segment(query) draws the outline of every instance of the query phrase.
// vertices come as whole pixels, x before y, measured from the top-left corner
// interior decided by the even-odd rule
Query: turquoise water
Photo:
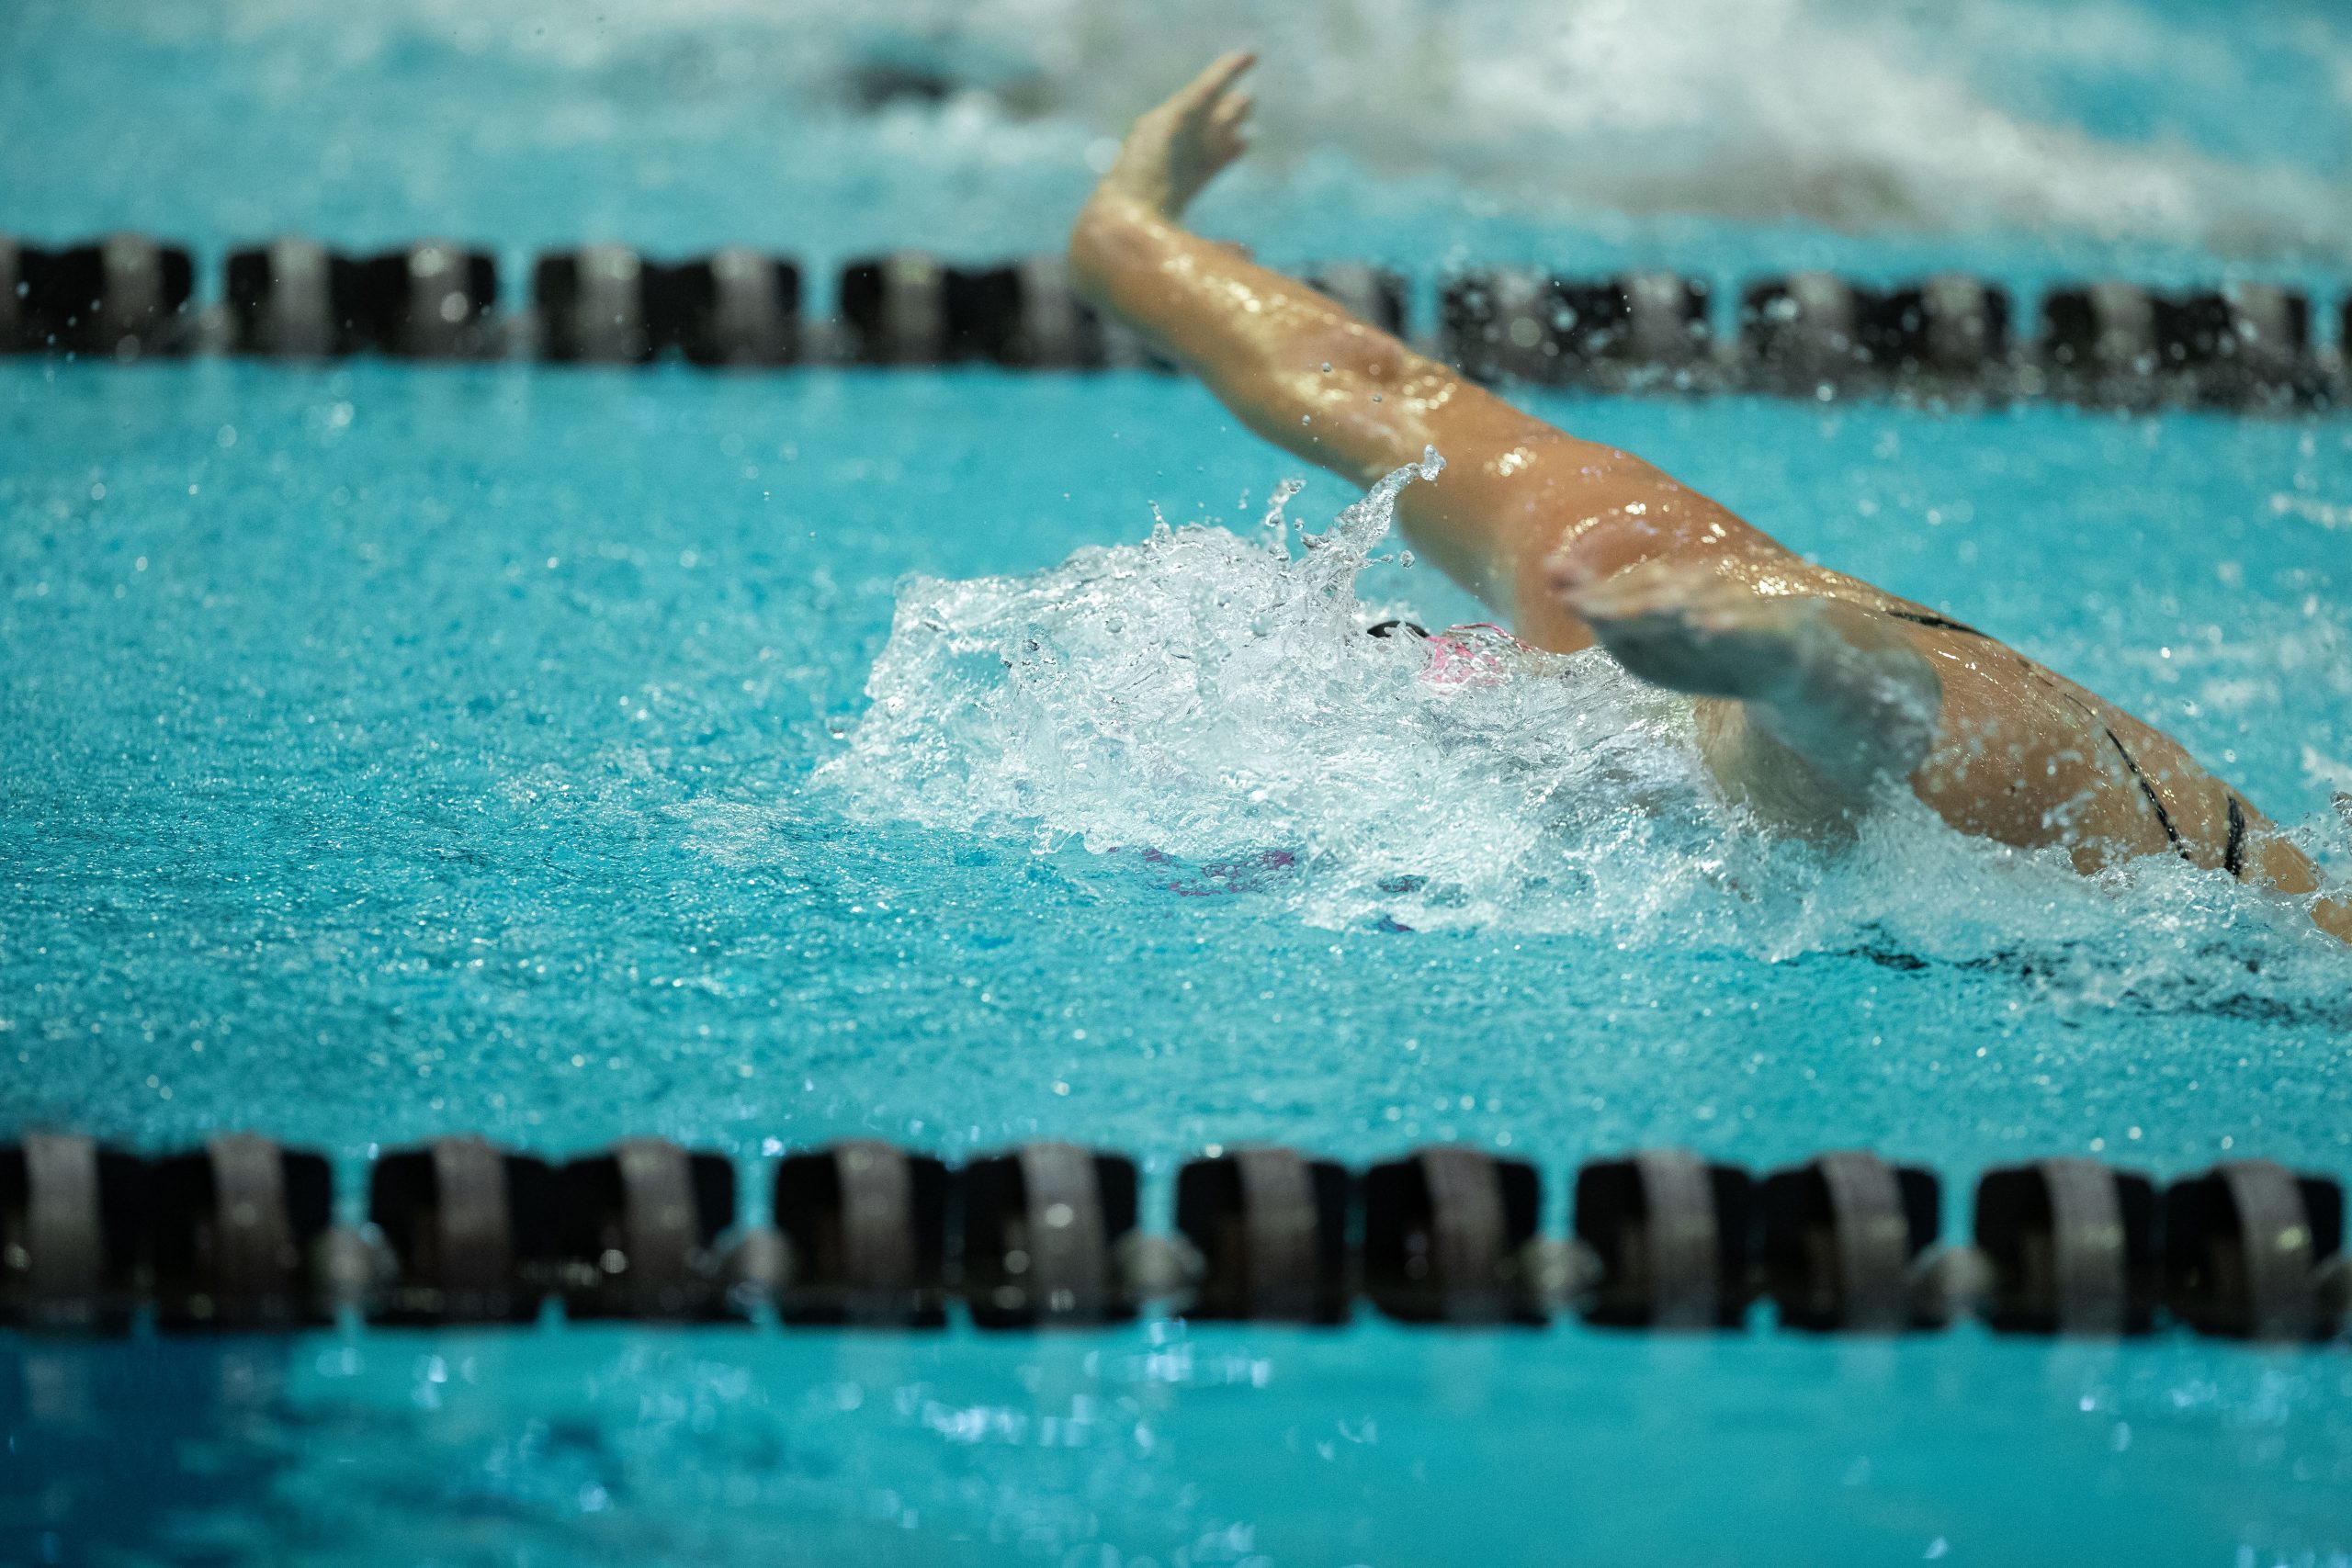
[[[1575,1160],[1634,1144],[1682,1143],[1758,1165],[1863,1142],[1964,1177],[1997,1159],[2091,1150],[2169,1173],[2236,1151],[2346,1170],[2343,961],[2235,895],[2164,877],[2100,896],[2030,868],[1962,886],[1973,904],[1945,924],[1940,864],[1775,888],[1760,920],[1643,869],[1660,898],[1580,922],[1469,881],[1474,918],[1403,933],[1378,927],[1361,866],[1328,844],[1288,871],[1095,851],[999,821],[959,829],[880,819],[873,784],[810,770],[845,753],[906,573],[1029,572],[1209,509],[1251,532],[1276,464],[1187,386],[1153,379],[814,374],[783,379],[206,365],[6,372],[6,930],[0,955],[11,1116],[160,1146],[247,1124],[337,1154],[352,1191],[369,1147],[463,1127],[554,1150],[651,1129],[743,1157],[859,1131],[961,1152],[1045,1133],[1133,1150],[1159,1179],[1205,1142],[1272,1137],[1360,1158],[1456,1137],[1538,1158],[1560,1198]],[[1450,1340],[1363,1325],[1338,1335],[1146,1327],[1043,1342],[596,1331],[6,1350],[23,1384],[9,1419],[15,1517],[67,1543],[322,1562],[969,1561],[974,1554],[1064,1561],[1617,1561],[1642,1544],[1701,1558],[1724,1542],[1714,1498],[1741,1497],[1740,1560],[1970,1553],[2216,1561],[2241,1544],[2302,1562],[2352,1530],[2352,1373],[2341,1358],[2172,1341],[2119,1350],[2000,1344],[1973,1330],[1907,1346],[1657,1345],[1573,1329]],[[1550,412],[1647,451],[1827,556],[1983,622],[2181,730],[2282,817],[2322,817],[2331,760],[2352,756],[2341,533],[2273,502],[2352,488],[2344,428],[2034,412],[1964,420],[1746,402],[1683,406],[1559,402]],[[1429,572],[1387,566],[1365,588],[1437,615],[1460,608]],[[1212,784],[1169,801],[1213,822],[1230,801]],[[1078,820],[1110,797],[1067,793],[1043,814]]]
[[[645,1128],[746,1149],[866,1128],[963,1150],[1032,1132],[1083,1134],[1168,1158],[1208,1140],[1282,1136],[1364,1156],[1408,1138],[1503,1139],[1562,1157],[1632,1142],[1688,1141],[1762,1162],[1860,1139],[1965,1171],[2016,1153],[2107,1147],[2170,1168],[2217,1156],[2232,1134],[2285,1159],[2341,1160],[2341,957],[2253,897],[2155,862],[2114,899],[1994,854],[1768,880],[1769,906],[1609,851],[1586,897],[1513,898],[1474,864],[1453,868],[1468,918],[1385,892],[1314,822],[1246,812],[1215,779],[1164,788],[1170,841],[1076,842],[1107,794],[1062,780],[1023,824],[937,792],[917,803],[969,827],[909,825],[879,781],[809,776],[856,721],[904,575],[1032,571],[1214,507],[1286,473],[1188,386],[1151,378],[819,374],[780,378],[200,366],[7,370],[5,565],[12,903],[5,961],[16,1112],[152,1145],[243,1122],[347,1153],[458,1125],[563,1147]],[[2050,410],[1968,420],[1751,403],[1562,405],[1560,417],[1648,452],[1825,556],[1986,625],[2180,732],[2281,818],[2326,830],[2326,783],[2352,751],[2341,533],[2273,503],[2352,486],[2351,429],[2177,418],[2136,423]],[[1598,818],[1557,824],[1496,804],[1496,819],[1564,853],[1634,818],[1600,784]],[[1375,585],[1432,619],[1473,612],[1432,573],[1388,567]],[[1409,751],[1355,786],[1408,816],[1422,805]],[[1517,769],[1532,743],[1505,717],[1473,760]],[[1435,861],[1442,826],[1387,846]],[[1884,852],[1925,857],[1958,841],[1925,834]],[[1345,499],[1320,480],[1293,511]]]
[[[2347,962],[2275,908],[2159,861],[2098,887],[1898,818],[1845,858],[1762,845],[1692,792],[1674,723],[1597,664],[1444,698],[1361,621],[1476,614],[1427,569],[1378,562],[1337,600],[1261,547],[1268,495],[1295,471],[1187,386],[1156,378],[160,364],[124,368],[11,363],[0,384],[0,1130],[66,1124],[154,1150],[241,1125],[330,1151],[351,1194],[372,1148],[463,1129],[558,1153],[650,1132],[734,1154],[753,1193],[782,1150],[861,1132],[959,1154],[1053,1134],[1138,1155],[1157,1214],[1173,1166],[1208,1143],[1272,1138],[1359,1160],[1459,1139],[1541,1163],[1555,1231],[1578,1159],[1672,1143],[1758,1167],[1861,1143],[1944,1171],[1950,1224],[1985,1165],[2086,1152],[2167,1175],[2251,1154],[2352,1176]],[[2324,1563],[2352,1551],[2352,1362],[2168,1337],[2126,1348],[2002,1343],[1972,1327],[1898,1345],[1403,1331],[1368,1319],[1335,1334],[1150,1325],[1041,1339],[591,1327],[92,1345],[0,1341],[0,1562],[522,1564],[1035,1562],[1084,1564],[1963,1561]],[[1117,16],[1072,5],[1029,27],[897,7],[613,12],[586,34],[526,4],[405,5],[361,18],[244,0],[196,10],[24,5],[0,18],[0,225],[49,238],[133,223],[215,246],[287,227],[356,244],[452,230],[508,249],[601,233],[670,251],[746,238],[822,257],[921,235],[976,254],[1046,243],[1081,183],[1086,146],[1220,16],[1119,67]],[[1804,259],[1890,273],[1956,257],[2022,279],[2073,267],[2327,277],[2344,253],[2336,30],[2319,11],[2228,28],[2199,6],[2062,7],[2056,44],[1983,6],[1864,17],[1814,4],[1771,9],[1769,33],[1696,27],[1721,125],[1660,120],[1659,208],[1591,173],[1615,143],[1522,81],[1475,112],[1381,85],[1391,49],[1321,9],[1286,41],[1340,51],[1336,77],[1274,96],[1273,154],[1220,211],[1269,254],[1666,260],[1721,276]],[[2352,423],[1543,398],[1542,412],[1657,459],[1802,548],[1983,626],[2177,732],[2340,869],[2352,855],[2329,795],[2352,784]],[[945,61],[1002,93],[851,115],[826,83],[895,54]],[[1799,128],[1773,117],[1795,68],[1833,72],[1875,116]],[[2028,150],[1967,168],[1938,151],[1986,113],[2026,126]],[[1783,166],[1715,187],[1699,176],[1746,141]],[[1318,530],[1352,496],[1319,478],[1288,509]],[[1475,63],[1507,7],[1487,7],[1450,44]],[[1584,43],[1653,47],[1637,21],[1600,18]]]

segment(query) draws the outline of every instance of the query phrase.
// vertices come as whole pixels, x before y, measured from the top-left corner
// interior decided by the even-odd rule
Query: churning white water
[[[789,97],[803,114],[858,104],[862,83],[920,81],[957,145],[982,162],[1069,162],[1087,139],[1112,135],[1191,69],[1237,44],[1264,52],[1262,132],[1268,160],[1339,148],[1381,176],[1425,175],[1537,210],[1691,213],[1965,233],[1986,226],[2115,239],[2185,242],[2240,254],[2294,248],[2352,254],[2352,203],[2321,150],[2341,145],[2352,110],[2352,43],[2323,6],[2271,6],[2260,27],[2235,25],[2227,8],[2112,0],[2029,6],[2007,0],[1894,6],[1856,0],[1206,0],[1181,7],[1138,6],[1117,0],[605,0],[587,14],[568,0],[406,0],[339,13],[337,53],[356,60],[453,41],[463,55],[536,62],[587,90],[560,124],[515,135],[608,139],[639,123],[607,101],[652,81],[691,85],[696,96]],[[320,25],[311,0],[223,0],[230,24],[252,46]],[[929,141],[908,126],[900,155],[923,159]]]
[[[1588,934],[1629,947],[1660,942],[1723,945],[1770,957],[1859,948],[1954,961],[2030,964],[2094,998],[2154,986],[2237,997],[2249,982],[2246,949],[2331,965],[2296,913],[2158,856],[2098,883],[2075,876],[2053,854],[2022,854],[1952,832],[1906,795],[1891,800],[1851,845],[1825,850],[1771,835],[1719,795],[1693,745],[1686,703],[1632,679],[1603,652],[1464,658],[1433,642],[1366,637],[1365,626],[1394,610],[1360,601],[1355,583],[1388,534],[1396,495],[1418,472],[1401,468],[1296,550],[1213,526],[1157,527],[1140,543],[1082,548],[1059,566],[1030,576],[908,581],[866,688],[872,705],[822,774],[860,815],[1131,856],[1287,905],[1313,924],[1423,931],[1470,926]]]

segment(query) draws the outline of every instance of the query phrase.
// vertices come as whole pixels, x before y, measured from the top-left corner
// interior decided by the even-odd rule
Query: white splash
[[[1294,555],[1277,528],[1255,542],[1213,525],[1158,526],[1141,543],[1082,548],[1058,567],[1026,577],[908,581],[866,688],[872,705],[820,776],[854,817],[1025,839],[1043,852],[1070,840],[1172,891],[1274,899],[1317,926],[1581,932],[1630,947],[1654,942],[1729,947],[1770,958],[1862,949],[1922,959],[2020,965],[2075,1002],[2100,1006],[2127,992],[2189,990],[2210,1000],[2277,988],[2243,959],[2247,943],[2341,974],[2294,911],[2161,856],[2097,882],[2075,876],[2055,854],[2025,854],[1954,832],[1905,795],[1872,818],[1854,844],[1828,853],[1765,831],[1722,799],[1694,747],[1687,703],[1633,680],[1602,652],[1555,657],[1471,636],[1469,658],[1417,638],[1364,636],[1389,610],[1359,601],[1354,586],[1389,531],[1396,494],[1435,461],[1398,469]]]
[[[1602,875],[1612,859],[1656,859],[1671,819],[1712,815],[1681,704],[1637,686],[1603,657],[1530,658],[1537,674],[1433,685],[1423,644],[1368,637],[1353,583],[1387,532],[1396,494],[1433,462],[1396,470],[1294,557],[1283,546],[1276,510],[1271,547],[1213,526],[1159,527],[1139,544],[1088,548],[1036,577],[910,581],[902,588],[890,638],[867,683],[872,704],[843,754],[822,771],[865,810],[944,827],[1028,833],[1043,847],[1074,837],[1093,850],[1268,868],[1310,917],[1340,924],[1380,912],[1419,926],[1546,897],[1588,910],[1613,892],[1650,898],[1649,878]]]
[[[628,104],[604,102],[650,60],[684,79],[783,91],[817,114],[854,100],[854,83],[890,73],[923,80],[948,96],[933,112],[944,142],[994,158],[1069,160],[1087,139],[1116,134],[1190,65],[1241,42],[1267,56],[1261,118],[1268,159],[1342,148],[1380,175],[1437,175],[1458,186],[1545,209],[1685,213],[1967,233],[1989,226],[2121,240],[2186,242],[2236,254],[2298,248],[2352,254],[2352,201],[2318,159],[2288,143],[2205,151],[2162,129],[2134,137],[2098,126],[2097,104],[2129,101],[2145,124],[2263,123],[2288,92],[2310,148],[2341,142],[2352,100],[2352,45],[2317,12],[2248,30],[2221,9],[2202,25],[2149,4],[2086,0],[2057,13],[2007,0],[1902,7],[1841,0],[1205,0],[1176,8],[1116,0],[605,0],[588,22],[569,0],[401,0],[340,14],[338,54],[356,59],[420,40],[549,65],[594,89],[567,131],[598,140],[627,135]],[[315,0],[226,0],[237,32],[316,28]],[[2301,79],[2279,81],[2282,54],[2306,62]]]
[[[1296,554],[1209,526],[1157,527],[1143,543],[1086,549],[1035,577],[906,583],[848,750],[821,770],[865,812],[954,829],[1024,834],[1044,849],[1073,837],[1091,850],[1208,867],[1210,883],[1241,881],[1293,902],[1309,920],[1343,926],[1375,919],[1419,928],[1498,920],[1538,929],[1630,930],[1666,917],[1731,919],[1759,881],[1813,876],[1811,857],[1776,854],[1718,800],[1691,741],[1687,704],[1634,681],[1602,653],[1554,657],[1517,649],[1445,671],[1434,645],[1363,635],[1374,615],[1352,591],[1389,528],[1396,496],[1410,479],[1436,473],[1434,458],[1394,472]]]

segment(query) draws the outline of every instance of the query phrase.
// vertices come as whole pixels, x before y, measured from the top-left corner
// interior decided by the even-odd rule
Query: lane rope
[[[707,367],[996,366],[1028,370],[1165,368],[1133,333],[1076,298],[1058,254],[967,265],[910,250],[848,262],[833,277],[830,314],[812,314],[800,263],[744,246],[668,262],[612,243],[538,254],[524,299],[503,299],[496,259],[488,250],[433,240],[357,255],[296,236],[235,251],[219,267],[220,299],[196,298],[197,264],[186,247],[128,232],[53,249],[0,237],[0,352],[117,361],[202,353],[305,361],[372,354],[411,359],[646,365],[672,357]],[[2164,290],[2116,280],[2055,285],[2043,291],[2030,323],[2001,283],[1956,272],[1885,285],[1815,271],[1752,278],[1733,288],[1668,271],[1583,279],[1525,267],[1465,266],[1433,280],[1431,312],[1402,273],[1345,261],[1310,269],[1306,279],[1375,323],[1480,379],[1681,396],[1744,392],[1821,400],[1857,394],[1962,407],[2046,398],[2124,410],[2188,406],[2278,414],[2337,406],[2348,387],[2341,349],[2317,342],[2311,296],[2271,282]]]
[[[2289,1343],[2344,1342],[2352,1299],[2340,1183],[2261,1160],[2235,1160],[2166,1183],[2083,1158],[2040,1159],[1984,1173],[1965,1243],[1940,1237],[1941,1185],[1933,1172],[1857,1149],[1831,1152],[1760,1176],[1681,1150],[1652,1150],[1587,1162],[1575,1174],[1569,1233],[1546,1234],[1536,1165],[1464,1146],[1421,1147],[1361,1170],[1282,1147],[1219,1148],[1179,1167],[1165,1230],[1144,1228],[1138,1166],[1124,1155],[1042,1141],[956,1164],[867,1138],[794,1152],[772,1167],[768,1224],[740,1224],[737,1168],[726,1156],[645,1137],[560,1163],[464,1135],[379,1154],[368,1167],[365,1223],[337,1225],[331,1161],[249,1134],[221,1134],[196,1148],[143,1157],[72,1134],[31,1134],[0,1148],[0,1322],[31,1333],[299,1329],[349,1319],[375,1324],[528,1323],[557,1304],[567,1317],[938,1328],[956,1308],[985,1329],[1097,1325],[1145,1315],[1339,1325],[1362,1303],[1399,1322],[1453,1326],[1539,1325],[1564,1315],[1626,1330],[1741,1329],[1764,1303],[1783,1329],[1899,1335],[1975,1318],[2006,1334],[2129,1337],[2177,1326],[2218,1337]]]

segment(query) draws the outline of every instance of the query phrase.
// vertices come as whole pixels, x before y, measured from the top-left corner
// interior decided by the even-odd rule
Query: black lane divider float
[[[195,265],[187,249],[130,233],[56,250],[0,239],[0,351],[107,358],[212,352],[300,360],[369,353],[420,359],[515,358],[616,364],[650,363],[671,354],[709,367],[996,365],[1037,369],[1162,367],[1134,334],[1077,299],[1058,254],[969,267],[910,251],[851,262],[839,272],[831,318],[811,318],[797,263],[742,247],[669,265],[607,243],[537,256],[526,301],[501,303],[496,262],[488,252],[435,241],[357,257],[296,237],[230,254],[218,303],[194,299]],[[1962,403],[2046,397],[2113,407],[2203,406],[2260,412],[2334,406],[2348,388],[2343,350],[2315,343],[2310,297],[2271,283],[2164,292],[2120,281],[2060,286],[2045,291],[2029,336],[2008,291],[1994,281],[1952,273],[1885,288],[1816,271],[1753,279],[1739,289],[1729,331],[1719,330],[1711,282],[1666,272],[1577,280],[1530,268],[1468,267],[1440,281],[1434,323],[1413,321],[1414,289],[1402,275],[1362,263],[1319,267],[1309,280],[1356,311],[1478,378],[1679,394],[1744,390],[1812,399],[1862,392]]]
[[[2228,1163],[2165,1185],[2082,1158],[2047,1159],[1986,1172],[1975,1188],[1973,1245],[1939,1245],[1938,1178],[1864,1151],[1834,1152],[1762,1177],[1674,1150],[1589,1162],[1576,1175],[1571,1235],[1544,1235],[1537,1168],[1466,1147],[1426,1147],[1360,1172],[1276,1146],[1218,1150],[1179,1168],[1169,1234],[1142,1230],[1136,1166],[1121,1156],[1049,1141],[951,1165],[865,1139],[789,1155],[774,1168],[770,1224],[739,1226],[736,1169],[727,1157],[645,1138],[559,1165],[464,1135],[381,1155],[370,1166],[365,1224],[336,1225],[328,1160],[249,1134],[220,1134],[193,1151],[140,1158],[74,1135],[29,1134],[0,1149],[0,1322],[30,1331],[283,1330],[356,1317],[379,1325],[531,1322],[554,1300],[571,1318],[719,1322],[770,1312],[785,1324],[937,1328],[956,1303],[983,1329],[1099,1325],[1154,1311],[1188,1319],[1340,1324],[1360,1298],[1391,1319],[1424,1325],[1539,1325],[1562,1313],[1624,1329],[1736,1329],[1767,1300],[1784,1328],[1883,1335],[1937,1328],[1971,1314],[2009,1334],[2145,1335],[2169,1320],[2212,1336],[2297,1343],[2341,1337],[2352,1303],[2341,1186],[2256,1159]]]

